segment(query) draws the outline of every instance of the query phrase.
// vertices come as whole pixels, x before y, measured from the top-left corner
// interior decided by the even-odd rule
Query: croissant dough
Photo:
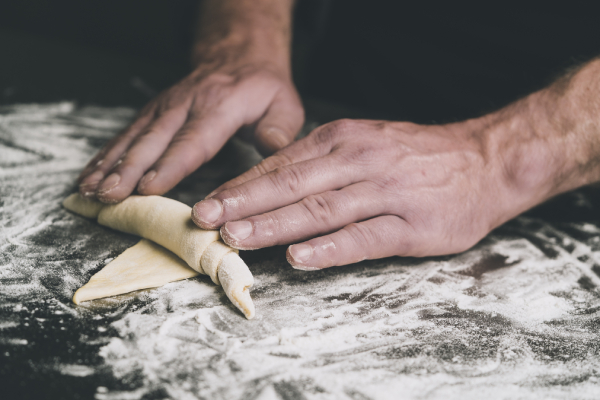
[[[239,257],[236,250],[219,241],[220,237],[218,231],[203,230],[195,225],[191,219],[191,208],[177,201],[159,196],[131,196],[122,202],[114,205],[105,205],[101,203],[84,199],[78,194],[73,194],[63,201],[64,207],[74,212],[89,218],[98,218],[99,223],[108,227],[143,237],[163,246],[185,261],[191,268],[200,273],[209,274],[215,283],[221,282],[227,296],[244,314],[249,319],[253,318],[255,309],[249,294],[249,289],[253,284],[253,278],[245,263]]]
[[[92,277],[88,283],[75,292],[72,301],[76,304],[85,301],[117,295],[143,289],[159,287],[167,283],[197,276],[198,272],[192,269],[182,260],[171,252],[148,240],[143,239],[132,247],[126,250]]]

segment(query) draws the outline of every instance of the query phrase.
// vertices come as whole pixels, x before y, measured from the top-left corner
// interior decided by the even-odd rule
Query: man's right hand
[[[136,190],[143,195],[162,194],[169,190],[186,176],[213,157],[231,136],[241,130],[266,156],[285,146],[293,140],[304,122],[304,111],[298,94],[292,82],[289,64],[289,49],[276,46],[265,46],[267,39],[254,46],[251,39],[238,32],[233,38],[214,40],[207,46],[203,46],[195,70],[181,81],[161,94],[146,106],[135,121],[121,134],[109,142],[89,163],[79,177],[80,192],[83,196],[109,203],[120,202]],[[222,13],[228,17],[227,10],[211,10],[206,12]],[[212,8],[225,7],[219,4]]]

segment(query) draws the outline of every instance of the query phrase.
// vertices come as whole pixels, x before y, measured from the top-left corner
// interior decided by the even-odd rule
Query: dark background
[[[518,3],[325,0],[299,0],[296,12],[294,50],[294,76],[303,97],[368,110],[370,115],[429,123],[459,120],[493,110],[549,83],[566,69],[600,54],[600,39],[595,2],[522,2]],[[193,0],[52,0],[3,1],[0,7],[0,47],[3,51],[0,66],[0,103],[74,100],[85,104],[141,106],[156,93],[178,80],[189,70],[188,57],[192,28],[197,12],[197,1]]]

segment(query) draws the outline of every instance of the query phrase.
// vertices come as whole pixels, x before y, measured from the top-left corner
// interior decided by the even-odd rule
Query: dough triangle
[[[167,283],[197,276],[198,272],[190,268],[184,261],[168,250],[146,239],[142,239],[140,242],[125,251],[92,277],[87,284],[78,289],[73,297],[73,302],[77,304],[89,300],[113,296],[143,289],[158,287]]]

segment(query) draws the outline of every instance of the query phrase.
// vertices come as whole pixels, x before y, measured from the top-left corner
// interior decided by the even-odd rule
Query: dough
[[[241,310],[249,320],[254,316],[255,310],[254,305],[250,296],[249,288],[253,285],[253,277],[245,263],[236,253],[230,252],[225,255],[221,261],[218,270],[218,276],[220,281],[227,296],[237,308]]]
[[[220,281],[218,276],[218,272],[221,261],[228,252],[234,251],[238,251],[226,245],[220,241],[215,242],[211,243],[202,256],[201,261],[205,273],[209,275],[215,284],[220,285]]]
[[[125,251],[92,277],[88,283],[74,293],[73,302],[78,304],[84,301],[117,295],[143,289],[159,287],[167,283],[197,276],[198,272],[192,269],[182,260],[171,252],[148,240],[144,239]]]
[[[87,218],[91,218],[95,219],[99,216],[100,211],[104,206],[104,204],[99,202],[86,199],[77,194],[72,194],[63,201],[63,206],[67,209],[73,212],[83,216]]]
[[[249,289],[253,284],[253,278],[248,268],[235,250],[221,242],[219,232],[204,230],[196,226],[191,219],[191,208],[177,201],[158,196],[131,196],[119,204],[108,205],[84,199],[78,194],[73,194],[63,201],[64,207],[78,214],[92,218],[97,217],[100,224],[125,232],[141,236],[167,248],[182,259],[194,270],[200,273],[209,274],[215,283],[221,282],[228,297],[249,320],[254,317],[254,306],[249,294]],[[136,257],[144,258],[147,251],[149,259],[157,252],[146,250],[139,254],[136,248]],[[167,277],[161,278],[163,283],[181,279],[174,274],[174,279]],[[122,291],[95,298],[125,293]],[[127,283],[128,287],[137,285],[134,283]],[[110,270],[119,272],[118,267]],[[79,295],[77,301],[83,301]],[[136,279],[134,274],[129,278]],[[121,286],[126,286],[124,281]],[[162,251],[167,251],[158,247]]]
[[[201,263],[201,258],[204,252],[210,244],[220,239],[219,231],[204,230],[196,226],[191,219],[191,207],[177,201],[159,196],[130,196],[122,202],[114,205],[106,205],[99,211],[98,222],[102,225],[124,232],[136,235],[153,241],[173,252],[189,264],[191,268],[199,272],[204,273]]]

